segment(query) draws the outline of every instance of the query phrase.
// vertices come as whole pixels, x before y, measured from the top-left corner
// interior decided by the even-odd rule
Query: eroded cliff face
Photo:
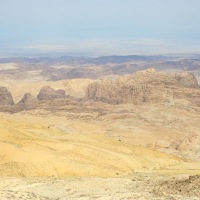
[[[97,81],[90,84],[89,85],[86,91],[86,96],[82,100],[73,97],[69,95],[66,95],[65,90],[55,90],[49,86],[42,87],[36,99],[31,93],[26,93],[23,98],[19,103],[14,106],[13,98],[11,94],[6,88],[2,87],[0,89],[0,99],[1,111],[16,112],[26,109],[45,108],[43,109],[53,110],[51,109],[61,110],[60,106],[76,105],[82,109],[82,103],[90,102],[90,100],[98,102],[102,102],[110,104],[126,104],[128,103],[136,105],[146,104],[151,103],[155,103],[170,102],[174,99],[181,99],[186,100],[200,107],[200,88],[197,81],[196,77],[191,73],[168,73],[158,72],[153,69],[147,69],[149,70],[140,71],[133,74],[129,76],[122,76],[114,80],[107,80]]]
[[[134,75],[120,77],[115,80],[103,80],[100,82],[91,83],[88,87],[86,93],[86,99],[92,99],[95,101],[101,101],[112,104],[116,104],[131,103],[135,105],[145,103],[154,103],[166,101],[172,99],[181,97],[186,98],[190,98],[194,96],[194,94],[200,98],[200,92],[198,83],[196,77],[191,73],[168,73],[158,72],[153,69],[147,69],[149,70],[140,71],[133,74]]]
[[[44,86],[46,87],[42,87],[37,97],[40,100],[49,100],[61,98],[65,98],[66,96],[65,91],[60,89],[59,90],[55,90],[52,88],[48,86]]]
[[[13,98],[11,94],[7,89],[6,87],[0,87],[0,105],[2,106],[6,105],[5,106],[9,105],[13,105],[14,103]]]

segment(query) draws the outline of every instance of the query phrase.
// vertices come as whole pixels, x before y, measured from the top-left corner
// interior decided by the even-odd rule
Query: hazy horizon
[[[0,36],[0,57],[8,56],[51,55],[61,55],[65,54],[79,56],[123,55],[137,54],[148,55],[182,53],[200,53],[200,26],[199,28],[200,16],[199,10],[200,2],[197,0],[167,0],[158,1],[154,0],[143,0],[139,1],[133,0],[104,0],[97,2],[90,0],[81,1],[81,0],[68,1],[60,0],[55,1],[51,0],[40,0],[30,1],[20,0],[16,1],[12,0],[2,1],[0,11],[0,25],[1,29]]]

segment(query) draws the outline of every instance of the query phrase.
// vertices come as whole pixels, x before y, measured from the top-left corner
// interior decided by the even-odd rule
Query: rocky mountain
[[[0,87],[0,105],[13,105],[14,103],[13,98],[11,94],[7,89],[6,87]]]
[[[50,100],[54,99],[65,98],[66,96],[65,91],[61,89],[57,90],[55,90],[52,88],[48,86],[44,86],[46,87],[42,87],[37,97],[40,100]]]
[[[3,79],[7,78],[13,80],[45,80],[52,81],[69,79],[80,78],[101,79],[109,76],[128,75],[140,70],[144,70],[148,68],[154,68],[159,71],[187,71],[194,72],[197,77],[200,77],[200,59],[199,55],[195,55],[191,56],[187,55],[176,55],[172,56],[166,55],[149,56],[135,55],[119,56],[114,55],[112,56],[105,56],[93,58],[85,57],[74,57],[70,56],[56,57],[25,58],[0,58],[0,78]]]
[[[194,74],[190,73],[176,73],[158,72],[154,69],[147,69],[149,70],[140,71],[133,74],[129,76],[123,76],[118,78],[114,80],[104,80],[97,82],[92,83],[88,86],[86,94],[86,99],[91,99],[95,101],[101,101],[112,104],[116,104],[131,103],[135,105],[145,103],[155,103],[159,102],[168,101],[175,98],[185,98],[192,99],[195,95],[195,98],[200,98],[200,93],[199,86]]]
[[[140,71],[128,76],[121,76],[116,79],[103,80],[99,81],[95,81],[89,84],[86,90],[85,96],[82,100],[82,102],[86,102],[92,100],[99,102],[99,101],[110,104],[124,104],[131,103],[129,104],[139,105],[149,103],[154,103],[169,102],[174,99],[183,99],[188,100],[193,103],[199,106],[200,104],[200,88],[196,79],[193,73],[178,73],[158,72],[152,68],[146,70]],[[80,100],[68,95],[66,95],[65,90],[61,89],[57,90],[54,89],[49,86],[46,86],[41,88],[36,98],[32,95],[30,93],[26,93],[22,99],[18,104],[17,110],[24,109],[33,109],[37,107],[41,107],[51,109],[50,107],[53,106],[60,109],[59,106],[72,105],[76,104],[80,104]],[[12,105],[14,104],[11,93],[7,91],[6,87],[1,87],[1,96],[0,100],[2,105]],[[44,101],[50,102],[46,104]]]
[[[38,99],[33,96],[32,94],[28,93],[26,93],[22,99],[18,104],[20,106],[24,109],[32,109],[36,108],[36,107],[38,104]]]

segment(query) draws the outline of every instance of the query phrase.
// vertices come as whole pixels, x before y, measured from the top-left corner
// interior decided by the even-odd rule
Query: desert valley
[[[0,58],[0,178],[0,200],[6,200],[15,199],[19,200],[32,199],[66,200],[77,199],[83,200],[88,199],[110,200],[135,199],[181,199],[192,199],[196,200],[200,199],[200,79],[200,55],[182,55],[168,56],[109,56],[94,58],[83,57],[35,58]]]

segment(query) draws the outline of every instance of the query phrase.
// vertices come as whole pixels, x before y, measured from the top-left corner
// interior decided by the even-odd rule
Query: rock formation
[[[143,103],[155,103],[170,100],[168,99],[178,98],[179,92],[183,96],[189,97],[193,97],[193,93],[195,93],[195,97],[198,97],[200,100],[200,92],[198,83],[196,77],[191,73],[170,73],[158,72],[153,69],[147,69],[149,70],[140,71],[133,74],[129,76],[122,76],[115,80],[103,80],[99,82],[95,82],[90,84],[87,89],[86,94],[86,100],[92,99],[96,101],[101,101],[112,104],[116,104],[131,103],[136,105]]]
[[[52,88],[48,86],[44,86],[46,87],[42,87],[37,97],[40,101],[43,100],[50,100],[54,99],[65,98],[67,97],[64,90],[58,89],[60,90],[55,90]]]
[[[7,89],[6,87],[0,87],[0,105],[14,105],[14,103],[13,98],[11,94]]]
[[[22,99],[19,103],[19,106],[24,109],[31,109],[35,108],[38,104],[38,99],[35,98],[32,94],[28,93],[24,94],[24,95]]]

